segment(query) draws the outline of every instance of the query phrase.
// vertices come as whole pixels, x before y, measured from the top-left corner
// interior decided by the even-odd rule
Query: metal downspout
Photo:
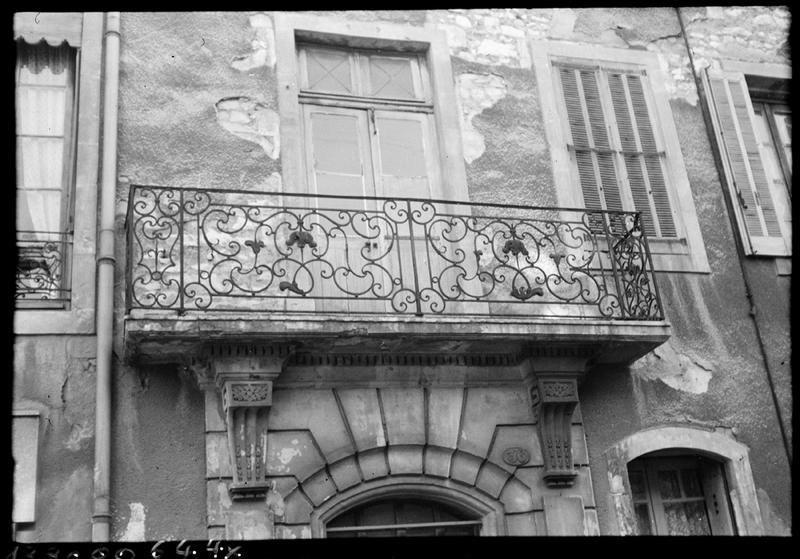
[[[119,53],[119,12],[110,12],[106,14],[104,39],[105,43],[104,76],[102,160],[102,169],[100,199],[100,226],[97,257],[97,299],[96,320],[97,340],[95,442],[94,484],[92,527],[92,541],[110,541],[110,516],[111,418],[111,390],[114,278],[115,265],[114,246],[116,179]]]

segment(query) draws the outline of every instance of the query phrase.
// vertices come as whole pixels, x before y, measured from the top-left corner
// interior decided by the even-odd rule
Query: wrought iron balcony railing
[[[559,316],[609,319],[664,320],[646,237],[636,213],[374,197],[364,198],[283,193],[132,186],[128,205],[127,309],[163,309],[179,311],[288,312],[331,312],[427,315]]]
[[[24,307],[66,305],[70,299],[70,292],[65,271],[65,265],[68,261],[68,251],[71,246],[71,237],[63,233],[28,231],[17,231],[16,238],[17,253],[15,298],[17,306]]]

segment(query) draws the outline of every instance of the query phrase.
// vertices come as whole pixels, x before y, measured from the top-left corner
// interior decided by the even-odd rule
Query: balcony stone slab
[[[471,356],[506,356],[511,360],[533,355],[567,356],[577,353],[599,363],[629,364],[669,339],[671,329],[666,321],[642,320],[609,320],[582,318],[524,318],[473,316],[425,316],[343,315],[272,313],[261,315],[195,311],[179,316],[175,311],[132,309],[124,320],[125,361],[139,363],[164,363],[181,362],[188,355],[199,355],[209,343],[288,343],[296,346],[299,359],[304,355],[332,356],[344,359],[362,356],[432,356],[457,360]]]

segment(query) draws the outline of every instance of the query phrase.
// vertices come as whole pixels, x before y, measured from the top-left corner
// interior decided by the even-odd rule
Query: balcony
[[[303,194],[132,186],[127,215],[126,355],[154,359],[192,350],[206,342],[281,340],[328,351],[413,351],[520,352],[532,344],[592,347],[598,358],[630,360],[664,341],[669,337],[645,235],[636,213],[396,198],[328,196]]]

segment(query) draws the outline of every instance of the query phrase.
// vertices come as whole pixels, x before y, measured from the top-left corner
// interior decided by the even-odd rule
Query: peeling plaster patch
[[[274,67],[275,63],[275,47],[274,30],[272,21],[266,14],[257,14],[250,17],[250,24],[254,31],[255,36],[251,42],[253,52],[247,55],[235,57],[231,64],[232,67],[240,71],[248,71],[252,69],[264,66],[269,67]]]
[[[279,115],[265,105],[247,97],[223,98],[215,104],[215,109],[218,123],[229,132],[246,140],[260,145],[270,159],[277,159],[279,155]]]
[[[559,9],[553,11],[553,15],[548,33],[548,36],[552,38],[569,38],[572,36],[577,16],[573,10],[569,8]]]
[[[73,425],[68,439],[64,444],[67,449],[73,451],[77,451],[81,449],[83,442],[92,439],[94,435],[94,425],[92,421],[85,424],[77,424]]]
[[[676,390],[696,394],[702,394],[707,392],[714,368],[708,361],[698,357],[691,357],[687,354],[678,352],[673,346],[671,340],[654,350],[643,359],[634,370],[635,374],[647,380],[659,380]]]
[[[278,454],[278,458],[283,465],[287,465],[295,456],[299,456],[303,453],[298,449],[292,448],[282,448]]]
[[[489,74],[477,74],[465,73],[458,76],[456,80],[456,86],[461,112],[462,135],[464,147],[464,157],[467,163],[471,163],[483,154],[485,150],[484,138],[474,127],[472,120],[475,116],[494,105],[507,94],[508,90],[505,80],[500,76]]]
[[[130,503],[130,517],[124,532],[119,539],[119,541],[145,541],[145,508],[143,504],[139,503]]]
[[[280,493],[276,489],[276,482],[273,480],[271,489],[267,492],[266,499],[266,505],[268,510],[268,514],[272,516],[272,518],[282,518],[285,513],[285,503],[283,498]]]

